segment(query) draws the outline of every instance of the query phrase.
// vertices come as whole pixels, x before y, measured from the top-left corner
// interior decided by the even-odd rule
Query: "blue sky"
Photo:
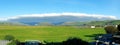
[[[28,14],[35,14],[50,13],[62,13],[67,12],[71,13],[69,12],[74,13],[79,13],[94,14],[98,14],[107,15],[111,15],[115,16],[119,18],[120,16],[120,0],[0,0],[0,18],[8,17],[13,16]]]

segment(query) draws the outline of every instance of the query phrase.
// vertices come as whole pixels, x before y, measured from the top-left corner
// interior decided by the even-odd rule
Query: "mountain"
[[[65,22],[80,22],[93,21],[99,21],[108,20],[112,20],[114,19],[106,18],[102,18],[102,19],[90,17],[82,17],[68,16],[55,16],[53,17],[23,17],[16,19],[10,19],[7,21],[12,22],[18,22],[31,25],[34,25],[38,23],[47,22],[51,23],[56,25],[61,24]]]
[[[108,16],[98,15],[94,15],[90,14],[92,15],[88,14],[74,13],[63,13],[61,14],[54,13],[50,14],[39,14],[25,15],[13,17],[6,19],[6,21],[11,22],[17,22],[26,24],[30,25],[34,25],[38,24],[45,22],[49,22],[46,24],[52,24],[57,25],[62,24],[66,22],[84,22],[88,21],[86,22],[91,21],[97,21],[110,20],[116,20],[116,17],[112,16]],[[45,24],[46,23],[44,23],[44,24]]]
[[[22,23],[16,22],[0,22],[0,26],[27,26],[27,25]]]
[[[38,26],[53,26],[53,24],[47,22],[44,22],[36,24]]]

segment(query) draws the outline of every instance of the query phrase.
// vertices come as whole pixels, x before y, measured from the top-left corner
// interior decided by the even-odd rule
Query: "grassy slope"
[[[6,35],[12,35],[16,37],[14,38],[21,40],[21,41],[28,40],[39,40],[44,41],[42,40],[50,41],[54,41],[52,42],[57,41],[61,41],[65,40],[70,37],[77,37],[87,41],[91,41],[93,40],[89,37],[85,37],[85,35],[100,34],[102,33],[103,35],[105,33],[103,29],[104,28],[94,28],[96,29],[84,28],[72,27],[68,26],[70,27],[66,26],[0,26],[0,39],[4,39],[2,38]]]
[[[120,24],[120,20],[108,20],[104,21],[97,21],[85,22],[66,22],[62,24],[65,25],[77,25],[75,26],[80,25],[85,25],[83,24],[88,25],[102,25],[100,26],[104,25],[108,25],[106,24],[114,25],[112,24],[116,25]]]

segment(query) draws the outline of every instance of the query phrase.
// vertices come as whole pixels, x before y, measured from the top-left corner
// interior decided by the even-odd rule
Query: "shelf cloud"
[[[16,16],[5,18],[0,18],[1,21],[5,21],[11,19],[18,19],[22,17],[47,17],[60,16],[70,16],[83,17],[90,17],[102,19],[100,18],[106,18],[115,19],[116,21],[117,17],[115,16],[108,15],[110,16],[106,15],[95,14],[91,14],[81,13],[47,13],[45,14],[28,14]]]

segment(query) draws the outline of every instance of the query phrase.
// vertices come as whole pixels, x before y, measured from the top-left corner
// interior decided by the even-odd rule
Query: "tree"
[[[116,34],[114,33],[118,32],[117,28],[116,28],[113,26],[108,26],[104,28],[107,34]]]
[[[120,32],[120,23],[117,28]]]
[[[15,39],[15,37],[11,35],[6,35],[4,38],[5,40],[9,40],[10,41]]]

